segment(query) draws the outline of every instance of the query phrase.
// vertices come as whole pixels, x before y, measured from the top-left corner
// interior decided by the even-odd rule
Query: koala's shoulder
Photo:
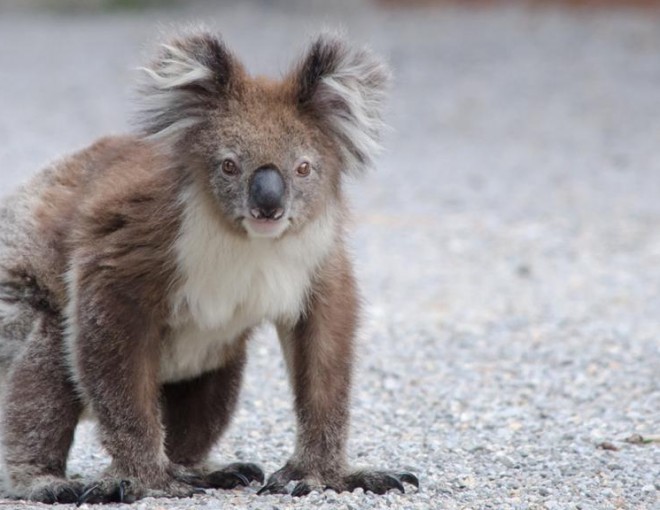
[[[87,173],[81,177],[78,211],[74,220],[78,237],[74,242],[103,243],[131,235],[157,236],[163,233],[163,227],[169,223],[176,214],[181,174],[172,166],[167,157],[158,151],[153,144],[135,138],[124,137],[100,140],[91,147],[86,157]]]

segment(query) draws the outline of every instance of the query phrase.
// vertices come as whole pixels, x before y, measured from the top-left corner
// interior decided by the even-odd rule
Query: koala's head
[[[379,140],[382,129],[382,109],[389,76],[387,68],[369,52],[352,48],[339,38],[327,35],[318,37],[301,61],[280,81],[251,77],[217,37],[204,32],[178,38],[163,46],[159,55],[145,71],[146,80],[141,89],[144,107],[141,119],[144,135],[168,147],[182,166],[188,168],[209,193],[225,223],[238,233],[252,237],[278,237],[289,231],[294,232],[337,205],[343,174],[358,174],[371,165],[379,149]]]

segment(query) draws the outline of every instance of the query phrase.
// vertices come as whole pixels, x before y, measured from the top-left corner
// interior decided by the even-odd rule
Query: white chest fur
[[[216,216],[210,205],[191,187],[184,198],[184,215],[180,234],[174,247],[182,282],[172,297],[171,333],[164,346],[161,362],[161,380],[170,382],[196,376],[205,371],[221,366],[227,346],[239,338],[244,331],[265,321],[294,320],[300,313],[314,273],[330,250],[336,233],[336,217],[328,215],[318,219],[298,234],[285,234],[279,239],[247,239],[227,232]]]

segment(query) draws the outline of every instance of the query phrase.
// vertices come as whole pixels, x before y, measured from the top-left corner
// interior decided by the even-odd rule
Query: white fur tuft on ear
[[[155,69],[147,67],[140,68],[153,80],[153,84],[158,90],[165,91],[175,89],[197,82],[201,82],[212,77],[212,70],[199,61],[195,59],[192,55],[177,47],[169,44],[165,44],[161,46],[167,56],[159,61],[159,65]]]
[[[322,35],[314,43],[294,76],[297,84],[297,100],[301,107],[317,116],[322,123],[333,133],[341,149],[346,170],[352,173],[358,173],[373,165],[374,158],[380,151],[380,139],[384,130],[383,113],[390,77],[390,72],[387,66],[371,52],[363,49],[354,49],[337,37],[329,35]]]
[[[145,136],[152,139],[176,142],[189,129],[203,122],[207,117],[209,110],[227,94],[232,76],[238,66],[223,44],[217,37],[205,32],[182,37],[161,46],[160,53],[150,65],[142,68],[143,78],[139,86],[141,109],[138,121]]]

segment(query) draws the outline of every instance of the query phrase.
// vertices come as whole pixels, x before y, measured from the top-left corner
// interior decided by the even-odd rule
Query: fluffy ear
[[[188,129],[204,121],[207,117],[209,111],[215,107],[231,92],[233,84],[242,70],[240,65],[229,52],[219,38],[207,32],[198,32],[193,35],[183,36],[161,46],[159,54],[148,66],[141,68],[144,77],[139,87],[141,108],[139,120],[143,134],[151,138],[175,141],[181,138]]]
[[[322,35],[314,42],[299,66],[293,74],[295,98],[301,109],[314,115],[335,137],[342,151],[346,170],[357,174],[373,164],[373,160],[380,150],[379,142],[384,126],[382,118],[386,94],[390,79],[390,73],[386,65],[368,50],[351,48],[346,42],[333,35]]]

